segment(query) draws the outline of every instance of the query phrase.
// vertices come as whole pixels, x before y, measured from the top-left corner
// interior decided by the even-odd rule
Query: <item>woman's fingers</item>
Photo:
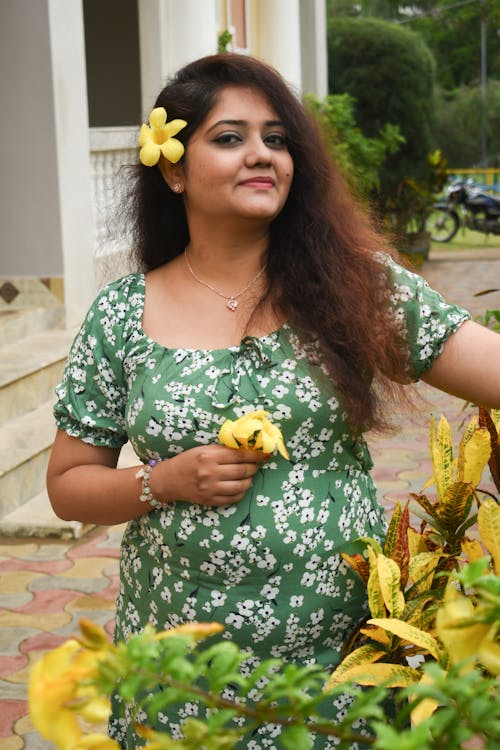
[[[238,450],[219,445],[207,445],[188,450],[161,464],[156,475],[157,481],[163,480],[165,490],[158,486],[159,496],[173,501],[180,500],[211,506],[227,505],[241,500],[250,487],[254,476],[268,456],[258,451]],[[164,470],[162,477],[160,467]]]

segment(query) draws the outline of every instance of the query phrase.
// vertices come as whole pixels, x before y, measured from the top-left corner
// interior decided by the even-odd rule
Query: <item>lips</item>
[[[274,187],[275,181],[270,177],[253,177],[249,179],[241,182],[240,185],[247,187],[266,189]]]

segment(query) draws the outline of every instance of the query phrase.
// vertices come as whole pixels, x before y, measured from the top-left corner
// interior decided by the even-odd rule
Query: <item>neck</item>
[[[198,238],[196,235],[192,235],[187,248],[188,257],[197,273],[208,281],[226,280],[237,287],[243,285],[247,282],[265,266],[268,244],[268,232],[253,236],[228,234],[224,232]]]

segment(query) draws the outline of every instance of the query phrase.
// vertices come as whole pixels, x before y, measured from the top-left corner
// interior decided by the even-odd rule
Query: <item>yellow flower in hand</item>
[[[245,415],[234,421],[226,420],[221,427],[219,433],[219,439],[222,444],[232,448],[240,448],[263,451],[265,453],[271,453],[277,450],[286,460],[290,458],[285,446],[281,431],[267,419],[267,412],[258,410]]]
[[[140,129],[139,138],[140,151],[139,158],[142,164],[150,167],[158,164],[161,154],[172,163],[177,163],[184,153],[184,145],[174,136],[188,124],[185,120],[176,119],[167,124],[167,114],[165,108],[159,107],[153,109],[149,117],[150,127],[144,123]]]

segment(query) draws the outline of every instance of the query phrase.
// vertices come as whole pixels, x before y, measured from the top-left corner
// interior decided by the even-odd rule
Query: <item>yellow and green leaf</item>
[[[367,593],[369,609],[372,616],[380,617],[384,617],[386,614],[385,606],[379,579],[377,562],[378,554],[369,545],[367,549],[370,568],[370,572],[367,584]]]
[[[378,662],[376,663],[355,665],[348,669],[344,674],[341,682],[348,682],[353,681],[361,685],[370,686],[383,684],[387,687],[407,687],[419,681],[420,677],[420,672],[416,669],[401,665]]]
[[[457,481],[451,484],[447,489],[438,507],[438,517],[440,525],[447,531],[455,531],[467,519],[470,509],[473,497],[473,486],[469,483]]]
[[[422,552],[426,552],[428,548],[427,547],[424,535],[417,532],[412,528],[410,526],[407,531],[408,547],[410,559],[414,557],[418,554]]]
[[[446,598],[443,604],[439,609],[436,616],[436,631],[439,638],[446,648],[451,662],[455,664],[469,658],[469,664],[464,667],[469,670],[473,665],[473,660],[477,659],[482,642],[488,634],[490,625],[474,621],[474,605],[467,597],[455,591],[452,586],[448,586]]]
[[[371,627],[373,628],[364,628],[360,629],[360,633],[366,636],[372,640],[384,646],[390,647],[391,643],[391,639],[387,632],[381,628]]]
[[[392,553],[396,545],[398,525],[401,514],[401,506],[399,502],[395,506],[388,528],[383,549],[383,553],[389,557],[392,557]]]
[[[431,698],[425,698],[418,703],[418,704],[411,712],[411,721],[414,726],[416,726],[430,717],[438,707],[440,703],[436,700]],[[421,677],[419,684],[424,685],[432,685],[435,681],[434,677],[425,672]],[[414,698],[410,693],[410,699]]]
[[[435,434],[435,426],[434,417],[432,417],[431,424],[431,455],[438,496],[441,499],[444,495],[448,487],[453,480],[453,451],[450,426],[445,417],[441,414],[437,429],[437,434]]]
[[[438,643],[434,637],[428,633],[416,628],[401,620],[394,618],[374,618],[367,621],[371,624],[381,627],[397,636],[403,640],[413,644],[421,648],[432,655],[438,661],[440,657],[440,651]]]
[[[377,566],[379,583],[385,606],[391,616],[398,617],[403,613],[405,604],[405,599],[400,587],[401,581],[400,569],[396,562],[383,555],[378,555],[377,562]]]
[[[441,558],[441,554],[437,552],[421,552],[411,558],[409,565],[409,578],[415,586],[415,592],[421,593],[430,589],[433,581],[433,572],[436,568]]]
[[[500,676],[500,643],[499,643],[491,638],[484,638],[479,647],[478,654],[478,658],[481,664],[493,675]],[[491,629],[493,630],[495,626]]]
[[[500,506],[491,498],[487,498],[481,505],[478,512],[478,526],[482,541],[493,559],[494,571],[497,576],[500,575]]]
[[[335,685],[350,680],[344,676],[350,670],[358,666],[366,666],[376,661],[387,653],[383,650],[379,649],[373,645],[367,644],[353,651],[338,665],[325,684],[324,689],[326,691]]]
[[[479,420],[481,427],[485,427],[488,431],[490,435],[490,439],[491,453],[489,461],[490,472],[496,487],[500,492],[500,437],[499,433],[500,429],[500,410],[490,410],[483,406],[479,406]]]
[[[480,542],[477,539],[471,540],[464,539],[461,544],[461,548],[464,555],[468,563],[474,562],[475,560],[482,559],[485,555],[484,550]]]
[[[491,452],[490,434],[486,428],[477,428],[466,442],[462,440],[460,448],[461,456],[463,456],[463,466],[461,466],[462,471],[458,474],[457,479],[461,480],[466,483],[470,483],[473,488],[477,487],[481,479],[485,467],[488,462]]]
[[[359,576],[365,584],[368,580],[370,571],[370,567],[368,562],[361,554],[350,555],[346,553],[342,552],[341,555],[345,561]]]

